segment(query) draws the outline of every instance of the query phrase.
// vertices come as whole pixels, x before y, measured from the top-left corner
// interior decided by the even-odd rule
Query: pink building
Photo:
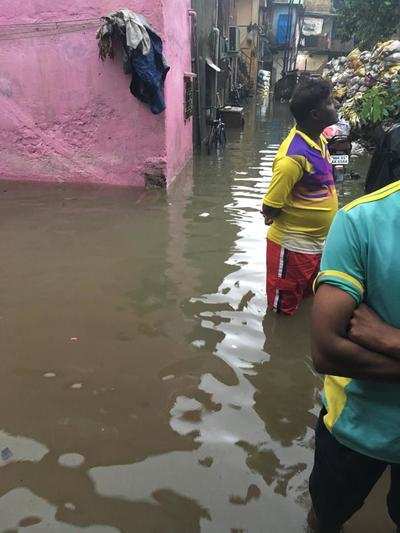
[[[191,72],[190,0],[123,0],[64,0],[0,0],[0,178],[14,180],[34,180],[46,182],[75,182],[143,186],[148,175],[164,178],[170,183],[192,156],[192,120],[185,120],[184,105],[184,75]],[[127,8],[145,15],[164,41],[164,53],[171,68],[165,87],[167,109],[163,114],[154,116],[148,108],[133,97],[129,91],[130,77],[123,74],[121,60],[101,62],[98,57],[96,34],[100,17],[120,8]]]

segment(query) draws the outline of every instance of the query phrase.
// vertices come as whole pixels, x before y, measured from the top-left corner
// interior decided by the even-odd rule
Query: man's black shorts
[[[314,468],[310,478],[310,492],[315,512],[321,529],[325,530],[339,528],[353,516],[363,505],[365,500],[387,467],[391,467],[391,487],[387,501],[390,518],[400,527],[400,464],[392,465],[358,453],[340,444],[327,429],[322,418],[327,414],[324,408],[320,415],[316,429],[316,443]]]

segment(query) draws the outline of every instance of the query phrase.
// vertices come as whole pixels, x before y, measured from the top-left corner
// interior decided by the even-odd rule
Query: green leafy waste
[[[381,86],[376,86],[369,89],[365,92],[362,98],[357,105],[357,110],[361,123],[367,124],[376,125],[386,122],[388,120],[392,121],[400,117],[400,80],[398,79],[391,83],[389,87]]]

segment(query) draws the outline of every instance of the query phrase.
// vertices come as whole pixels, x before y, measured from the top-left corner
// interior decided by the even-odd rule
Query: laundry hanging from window
[[[143,16],[126,9],[123,9],[112,13],[102,18],[102,24],[97,34],[100,58],[105,61],[107,57],[114,58],[115,54],[114,46],[117,41],[122,45],[124,72],[132,76],[130,89],[133,95],[148,106],[155,115],[161,113],[166,109],[164,94],[164,85],[167,74],[170,68],[167,64],[163,55],[163,41]]]

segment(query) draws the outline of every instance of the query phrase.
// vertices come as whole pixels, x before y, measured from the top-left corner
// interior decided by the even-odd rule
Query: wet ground
[[[313,452],[313,428],[318,411],[321,380],[311,369],[308,327],[308,304],[294,320],[266,315],[264,294],[265,228],[258,208],[271,175],[271,164],[279,143],[290,126],[286,113],[278,109],[272,114],[250,113],[244,133],[231,134],[225,155],[199,158],[167,194],[119,189],[7,184],[1,185],[0,276],[1,387],[0,392],[0,531],[184,533],[198,532],[255,532],[293,533],[304,531],[308,503],[307,484]],[[383,487],[345,531],[375,533],[392,531],[385,517]],[[346,185],[345,198],[351,198],[361,186]]]

